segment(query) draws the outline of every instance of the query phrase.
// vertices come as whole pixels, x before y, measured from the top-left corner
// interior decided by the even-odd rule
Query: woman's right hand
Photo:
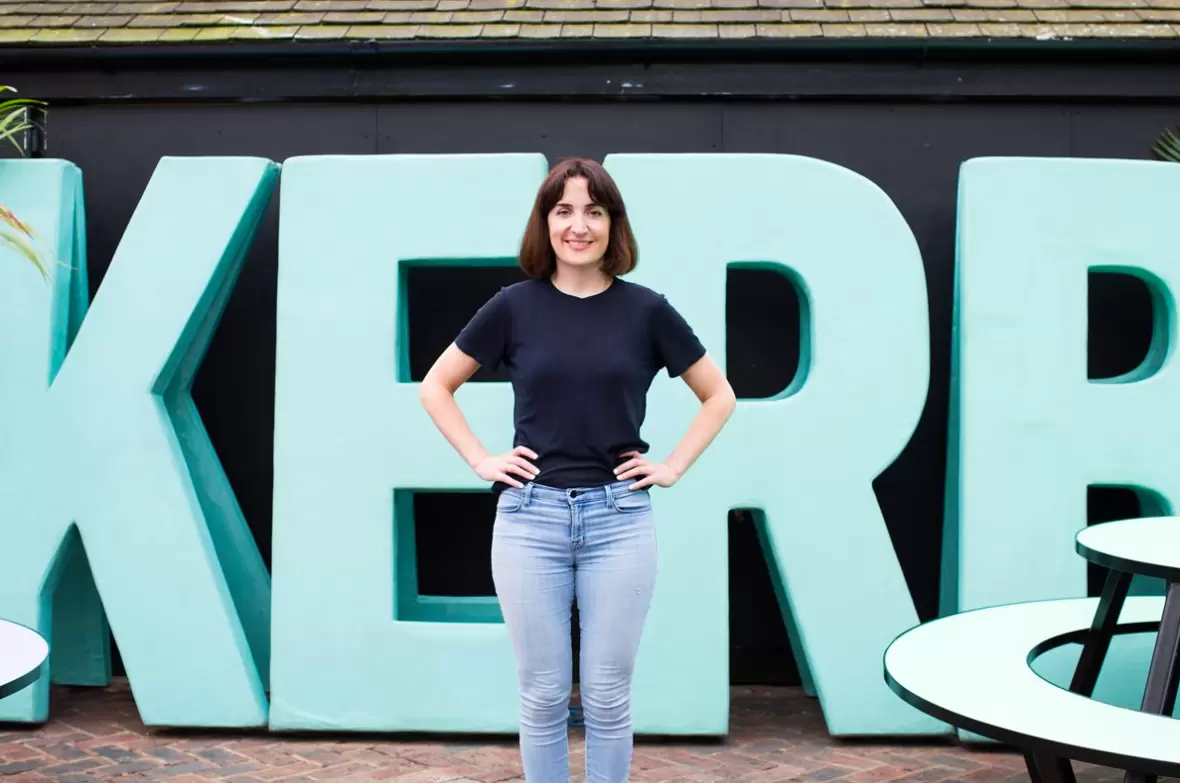
[[[531,481],[538,475],[539,471],[529,460],[539,458],[536,453],[524,446],[518,446],[506,454],[488,456],[475,465],[474,470],[479,477],[486,481],[499,481],[521,489],[524,485],[510,474],[515,474]]]

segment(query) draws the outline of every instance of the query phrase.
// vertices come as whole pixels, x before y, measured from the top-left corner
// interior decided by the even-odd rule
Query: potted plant
[[[25,134],[36,127],[29,119],[30,109],[41,107],[45,105],[43,101],[21,98],[12,98],[0,102],[0,142],[10,141],[22,156],[26,155]],[[33,263],[45,280],[49,279],[48,264],[32,243],[36,233],[4,205],[0,203],[0,243],[8,244]],[[0,84],[0,92],[17,92],[14,87]]]

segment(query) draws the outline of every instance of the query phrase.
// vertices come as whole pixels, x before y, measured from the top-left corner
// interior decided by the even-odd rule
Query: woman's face
[[[577,267],[598,266],[607,251],[610,231],[610,218],[606,208],[594,203],[590,196],[586,179],[577,176],[566,181],[562,196],[548,215],[549,237],[558,262]]]

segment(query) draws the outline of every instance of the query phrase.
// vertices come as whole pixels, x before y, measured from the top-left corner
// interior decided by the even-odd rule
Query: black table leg
[[[1180,583],[1169,583],[1156,641],[1141,705],[1141,711],[1159,715],[1171,715],[1175,706],[1177,686],[1180,682],[1180,615]],[[1132,772],[1127,772],[1124,783],[1155,783],[1157,776]]]
[[[1109,570],[1101,598],[1069,688],[1072,692],[1091,697],[1107,653],[1132,580],[1132,574],[1113,570]]]
[[[1037,753],[1025,753],[1026,766],[1032,783],[1076,783],[1076,779],[1069,759]]]

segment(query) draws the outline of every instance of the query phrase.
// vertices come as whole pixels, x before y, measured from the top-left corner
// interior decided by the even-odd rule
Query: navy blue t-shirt
[[[604,292],[583,298],[563,293],[548,279],[529,279],[503,288],[474,315],[455,340],[458,347],[487,370],[505,366],[514,392],[515,446],[526,446],[538,454],[536,483],[561,488],[596,487],[616,480],[612,470],[624,461],[620,455],[633,450],[645,453],[650,446],[639,435],[646,413],[646,396],[655,375],[665,367],[670,377],[677,377],[704,355],[705,349],[688,324],[663,296],[646,287],[616,278]]]

